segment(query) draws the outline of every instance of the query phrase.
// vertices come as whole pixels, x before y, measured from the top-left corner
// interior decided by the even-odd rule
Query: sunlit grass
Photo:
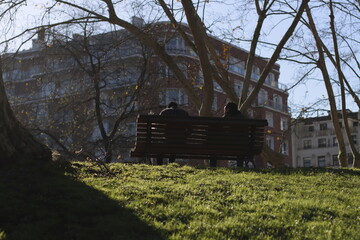
[[[80,172],[79,179],[88,185],[105,193],[111,198],[133,211],[141,219],[156,228],[168,239],[357,239],[360,235],[360,172],[355,170],[308,169],[294,170],[270,170],[254,171],[222,168],[216,169],[198,169],[190,167],[182,167],[176,164],[164,166],[132,165],[112,164],[111,168],[116,174],[112,177],[96,177],[92,174],[87,173],[88,167],[79,168]]]
[[[52,164],[31,163],[15,164],[0,169],[0,239],[38,239],[87,239],[221,239],[348,239],[360,239],[360,170],[308,169],[258,170],[217,168],[211,169],[201,169],[173,164],[162,166],[153,166],[137,164],[110,164],[111,175],[92,164],[76,162],[61,168]]]

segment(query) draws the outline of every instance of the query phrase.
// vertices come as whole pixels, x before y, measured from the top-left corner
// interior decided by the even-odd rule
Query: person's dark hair
[[[178,107],[177,103],[173,102],[171,102],[166,106],[169,108],[177,108]]]
[[[225,109],[226,110],[230,112],[234,112],[238,110],[237,104],[233,103],[234,102],[230,102],[226,104]]]

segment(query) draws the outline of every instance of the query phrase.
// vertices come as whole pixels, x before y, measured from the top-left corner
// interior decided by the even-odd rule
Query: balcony
[[[317,137],[323,136],[327,136],[331,134],[331,132],[328,128],[327,130],[321,130],[315,131]]]
[[[280,83],[276,81],[270,81],[272,82],[265,81],[265,83],[264,84],[271,87],[279,89],[285,91],[287,91],[288,88],[287,85]]]
[[[175,54],[191,56],[197,56],[195,52],[189,48],[173,48],[175,47],[166,46],[166,50],[168,54]]]
[[[197,55],[193,50],[188,47],[181,46],[181,43],[180,46],[172,45],[166,45],[165,48],[168,54],[177,55],[184,55],[193,57],[197,57]],[[265,81],[265,85],[284,91],[287,91],[288,88],[287,85],[280,83],[277,81]],[[235,65],[230,65],[229,68],[229,72],[234,73],[232,74],[238,75],[244,77],[245,73],[245,69]],[[259,73],[255,74],[256,73],[252,73],[251,78],[253,81],[257,81],[259,79],[260,75]]]
[[[255,104],[256,107],[265,107],[285,113],[289,113],[289,109],[286,105],[279,103],[275,102],[272,100],[263,100],[259,99]]]

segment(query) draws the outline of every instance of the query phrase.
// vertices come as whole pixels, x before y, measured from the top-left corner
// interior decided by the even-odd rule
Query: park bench
[[[260,154],[264,144],[264,129],[267,124],[267,120],[253,119],[235,119],[212,117],[174,117],[154,115],[139,115],[137,119],[137,131],[135,148],[131,152],[131,157],[142,157],[146,160],[152,158],[156,158],[158,166],[162,164],[163,158],[167,158],[171,159],[175,158],[188,159],[206,159],[210,160],[210,166],[215,167],[217,160],[236,160],[238,166],[243,166],[243,159],[252,159],[254,155]]]

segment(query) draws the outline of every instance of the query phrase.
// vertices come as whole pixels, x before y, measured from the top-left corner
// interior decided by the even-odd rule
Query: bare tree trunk
[[[203,100],[201,108],[199,114],[201,116],[211,116],[212,114],[211,110],[214,97],[213,81],[212,70],[211,72],[212,67],[208,56],[208,52],[206,46],[206,42],[205,40],[207,36],[204,30],[203,24],[198,16],[191,0],[181,0],[184,7],[186,16],[189,24],[190,29],[194,38],[195,45],[197,46],[197,51],[199,58],[204,78],[204,85],[202,93],[203,93]]]
[[[1,58],[0,61],[0,140],[0,162],[24,160],[51,160],[51,153],[50,149],[38,141],[31,135],[29,131],[22,126],[20,122],[16,119],[8,101],[6,94],[2,77]]]
[[[360,165],[360,155],[356,148],[350,132],[350,130],[348,122],[346,106],[346,99],[345,92],[344,79],[342,73],[339,53],[335,28],[334,19],[332,0],[330,0],[330,26],[332,34],[333,39],[335,56],[336,64],[335,64],[337,71],[340,84],[341,92],[342,112],[342,116],[344,124],[345,130],[350,146],[353,156],[353,166],[359,167]]]
[[[341,129],[339,122],[338,111],[337,111],[335,99],[330,79],[328,71],[326,66],[324,54],[321,43],[321,40],[319,36],[314,22],[312,16],[310,8],[307,5],[306,11],[309,21],[309,26],[311,30],[315,40],[318,51],[319,57],[318,62],[318,66],[322,73],[329,100],[332,122],[334,127],[336,136],[338,141],[339,151],[338,157],[339,161],[339,165],[342,167],[347,167],[347,158],[345,144]]]

